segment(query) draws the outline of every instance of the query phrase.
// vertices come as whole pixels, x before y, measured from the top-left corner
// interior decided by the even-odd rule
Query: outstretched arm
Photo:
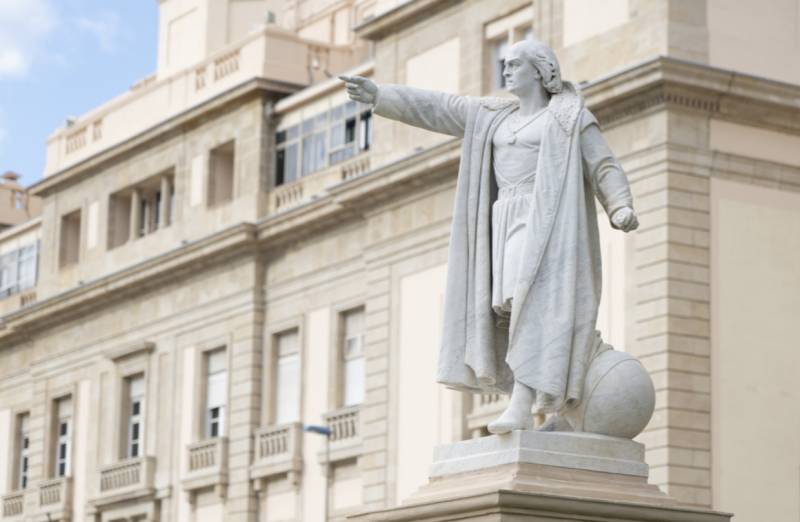
[[[594,191],[610,219],[612,227],[628,232],[637,229],[639,224],[634,211],[632,197],[627,177],[605,141],[594,117],[588,110],[584,110],[581,116],[581,133],[580,138],[585,174],[590,181]]]
[[[350,99],[364,103],[373,104],[375,114],[429,130],[459,137],[463,137],[465,131],[469,99],[461,96],[397,85],[383,85],[379,87],[368,78],[341,76],[339,78],[346,82]]]

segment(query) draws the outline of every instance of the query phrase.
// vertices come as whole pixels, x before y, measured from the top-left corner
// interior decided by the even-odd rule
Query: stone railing
[[[194,494],[197,490],[212,487],[220,497],[224,497],[228,481],[227,474],[228,442],[226,437],[208,439],[191,444],[187,448],[188,469],[185,477],[182,481],[183,489],[191,493],[193,502]]]
[[[28,306],[36,302],[37,296],[36,291],[28,291],[20,294],[20,306],[23,307]]]
[[[238,71],[240,64],[240,49],[235,49],[235,50],[225,54],[214,61],[214,80],[218,81],[225,77]]]
[[[276,187],[271,191],[269,207],[270,213],[280,212],[310,200],[317,196],[325,193],[327,189],[342,182],[359,177],[367,173],[371,167],[371,156],[365,152],[343,162],[309,174],[287,184]]]
[[[252,78],[262,78],[288,85],[305,86],[309,84],[309,63],[315,58],[321,65],[314,75],[314,82],[326,79],[324,71],[337,72],[353,67],[354,56],[348,48],[331,46],[307,40],[274,25],[266,25],[261,29],[250,33],[234,44],[192,66],[167,75],[148,77],[124,93],[76,120],[69,126],[56,131],[48,140],[45,176],[58,172],[110,147],[124,142],[130,138],[219,95]]]
[[[5,518],[16,516],[23,514],[25,491],[17,491],[4,495],[2,498],[2,516]]]
[[[39,506],[47,506],[62,503],[68,496],[66,490],[67,489],[68,479],[64,478],[58,478],[40,482],[39,487]]]
[[[304,187],[303,180],[299,180],[299,181],[278,187],[273,190],[272,199],[272,209],[276,212],[284,210],[300,204],[303,200]]]
[[[39,508],[43,515],[43,519],[59,520],[64,518],[69,515],[72,507],[72,479],[67,477],[46,480],[39,482],[38,495],[38,500]]]
[[[213,438],[192,444],[188,447],[189,457],[189,471],[195,471],[219,466],[223,457],[222,452],[224,445],[224,438]]]
[[[343,460],[358,457],[362,451],[361,443],[360,406],[355,406],[345,407],[329,413],[323,416],[325,423],[331,431],[329,442],[330,460],[333,461]],[[318,455],[321,462],[326,461],[326,452],[323,452]]]
[[[359,406],[351,406],[335,411],[324,416],[326,423],[331,431],[330,441],[333,443],[355,439],[360,437],[359,422]]]
[[[369,154],[362,154],[355,157],[340,165],[339,168],[341,175],[341,180],[344,181],[358,177],[364,174],[370,170],[371,163]]]
[[[100,495],[117,494],[124,490],[135,490],[152,488],[154,475],[155,461],[154,457],[138,457],[140,458],[129,459],[103,467],[100,471]]]
[[[255,480],[260,479],[265,479],[271,476],[288,473],[291,481],[296,482],[297,476],[302,469],[302,424],[298,423],[287,424],[262,428],[255,433],[256,451],[256,457],[251,469],[251,478]],[[261,485],[257,482],[257,488]]]

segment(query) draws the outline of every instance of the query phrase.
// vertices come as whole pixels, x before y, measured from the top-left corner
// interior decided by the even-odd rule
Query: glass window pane
[[[496,40],[491,44],[492,70],[491,86],[492,90],[497,90],[505,87],[505,79],[502,74],[505,63],[505,56],[508,49],[508,42],[506,38]]]
[[[292,422],[296,422],[300,420],[300,361],[299,354],[293,354],[277,358],[276,413],[276,423],[281,424]]]
[[[365,382],[365,369],[363,357],[356,357],[345,361],[344,370],[344,379],[345,383],[344,390],[344,406],[350,406],[363,403]]]
[[[223,349],[218,349],[213,351],[207,352],[207,369],[208,373],[214,373],[218,371],[226,370],[226,351]]]
[[[227,372],[219,372],[208,377],[207,387],[207,407],[211,408],[216,407],[220,407],[224,405],[226,401],[227,376]]]
[[[292,144],[285,149],[284,183],[294,182],[297,178],[298,144]]]
[[[290,141],[295,139],[299,137],[300,128],[299,124],[286,129],[286,137],[287,141]]]
[[[278,131],[275,136],[275,140],[276,144],[280,144],[286,141],[287,135],[286,131],[284,130],[282,131]]]
[[[283,184],[285,179],[285,149],[276,150],[275,186],[279,186]]]
[[[278,335],[276,340],[277,348],[277,354],[279,357],[288,355],[298,353],[298,344],[299,336],[296,330],[285,332]]]

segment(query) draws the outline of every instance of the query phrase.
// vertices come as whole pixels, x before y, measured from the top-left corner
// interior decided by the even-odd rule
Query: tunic
[[[543,110],[535,114],[514,122],[513,114],[503,120],[493,137],[493,168],[499,195],[492,208],[492,251],[493,255],[492,274],[492,307],[499,318],[498,325],[507,325],[511,311],[513,296],[519,273],[526,226],[534,183],[542,134],[547,116]],[[519,129],[515,140],[513,131]]]

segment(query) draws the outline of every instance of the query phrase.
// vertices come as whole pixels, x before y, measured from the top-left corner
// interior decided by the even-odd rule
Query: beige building
[[[645,444],[653,482],[684,503],[735,512],[737,521],[791,522],[800,518],[800,392],[796,386],[800,357],[793,334],[800,306],[800,0],[644,0],[160,0],[158,71],[48,138],[45,176],[28,190],[41,200],[41,214],[0,232],[0,255],[4,255],[0,311],[0,521],[324,521],[326,484],[332,521],[361,508],[396,505],[425,482],[433,445],[481,435],[504,399],[451,392],[434,383],[450,217],[459,155],[459,141],[372,117],[369,108],[348,102],[336,75],[344,73],[469,95],[501,93],[500,61],[504,47],[530,33],[554,46],[566,77],[579,83],[630,179],[642,227],[628,236],[602,228],[605,288],[599,326],[608,342],[639,357],[652,374],[657,390],[657,412],[639,440]],[[301,429],[310,424],[331,427],[329,452],[324,437]]]

